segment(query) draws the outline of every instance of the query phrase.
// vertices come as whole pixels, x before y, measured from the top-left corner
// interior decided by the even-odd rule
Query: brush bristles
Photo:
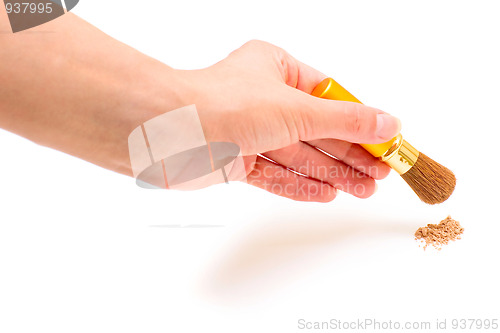
[[[448,199],[453,192],[456,184],[456,179],[454,175],[450,170],[436,162],[422,153],[420,153],[416,162],[407,172],[401,175],[401,176],[408,184],[423,202],[430,204],[434,204],[441,203]]]

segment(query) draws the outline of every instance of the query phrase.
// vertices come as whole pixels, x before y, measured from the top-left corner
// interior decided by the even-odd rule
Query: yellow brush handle
[[[331,78],[327,78],[317,85],[313,91],[312,95],[317,97],[334,100],[354,102],[362,104],[359,100],[355,97],[339,84]],[[375,157],[379,157],[385,154],[393,144],[396,139],[396,137],[385,143],[377,144],[361,144],[362,147]]]

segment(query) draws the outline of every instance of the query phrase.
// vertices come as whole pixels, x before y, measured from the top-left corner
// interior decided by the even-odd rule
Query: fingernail
[[[399,119],[387,114],[377,114],[377,120],[376,135],[380,138],[386,140],[390,140],[400,132],[401,126]]]

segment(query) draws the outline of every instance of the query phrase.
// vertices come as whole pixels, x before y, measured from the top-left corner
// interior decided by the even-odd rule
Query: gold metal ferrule
[[[401,134],[399,134],[394,141],[391,147],[385,154],[380,157],[380,160],[384,162],[401,175],[405,173],[415,164],[417,160],[419,155],[419,151],[412,146],[406,141],[403,139]]]

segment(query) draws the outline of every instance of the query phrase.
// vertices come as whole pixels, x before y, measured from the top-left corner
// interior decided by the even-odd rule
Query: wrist
[[[125,174],[131,175],[130,162],[128,152],[128,137],[132,131],[147,121],[165,113],[194,103],[194,91],[191,86],[189,78],[188,71],[176,70],[152,59],[146,62],[142,58],[142,67],[136,69],[135,78],[132,83],[124,85],[122,94],[124,101],[118,105],[118,109],[114,113],[116,115],[117,126],[114,126],[117,130],[112,146],[117,145],[122,153],[118,159],[114,161],[115,165],[109,169]]]

